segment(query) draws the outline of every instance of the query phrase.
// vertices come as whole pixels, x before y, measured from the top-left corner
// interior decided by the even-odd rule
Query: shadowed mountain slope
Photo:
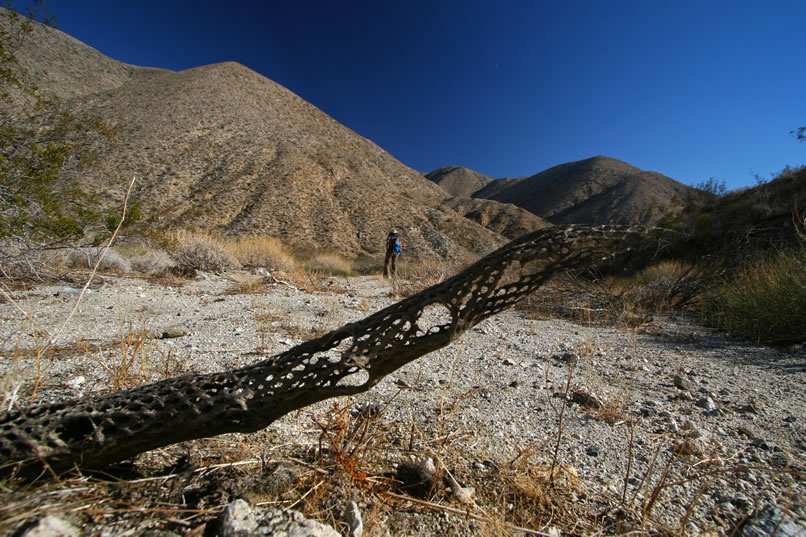
[[[653,224],[660,220],[665,209],[673,204],[673,200],[693,195],[699,195],[697,190],[655,172],[647,172],[612,158],[599,156],[588,159],[559,165],[530,177],[497,181],[492,182],[473,194],[473,198],[485,198],[517,205],[555,224],[581,223],[594,225],[608,223],[630,224],[634,223]]]
[[[495,181],[494,178],[481,174],[465,167],[453,166],[449,166],[438,169],[426,174],[425,177],[437,184],[452,196],[457,197],[470,198],[473,193],[481,189],[491,182]]]
[[[511,240],[533,231],[551,226],[551,223],[513,204],[497,202],[492,200],[457,197],[446,200],[444,204],[465,217]]]

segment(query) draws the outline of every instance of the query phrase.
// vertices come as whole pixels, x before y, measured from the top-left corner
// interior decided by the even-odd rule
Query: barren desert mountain
[[[487,253],[506,240],[443,205],[449,195],[418,172],[400,163],[383,149],[344,126],[282,86],[236,62],[222,63],[177,72],[136,67],[115,61],[58,30],[35,24],[34,38],[26,39],[18,56],[22,66],[32,73],[42,92],[63,97],[63,105],[72,111],[89,111],[121,129],[117,145],[104,147],[101,160],[115,172],[85,185],[113,201],[120,200],[130,177],[137,176],[133,196],[152,225],[159,227],[181,226],[233,235],[271,235],[299,248],[336,251],[349,255],[380,253],[389,227],[400,228],[408,255],[448,257]]]
[[[449,166],[438,169],[426,174],[425,177],[437,184],[452,196],[462,198],[470,198],[474,192],[480,190],[495,179],[477,172],[468,168],[457,166]]]
[[[674,199],[681,199],[688,195],[699,195],[697,190],[658,173],[644,171],[619,160],[602,156],[558,165],[528,178],[510,179],[492,182],[472,195],[476,198],[491,199],[517,205],[555,224],[577,223],[590,224],[630,224],[634,223],[653,224],[662,216],[664,208],[671,206]]]
[[[49,94],[64,99],[96,93],[100,91],[117,88],[137,77],[148,76],[163,70],[136,66],[117,61],[106,56],[78,40],[56,29],[37,23],[32,24],[30,34],[21,34],[16,26],[10,24],[4,15],[0,19],[0,27],[14,37],[12,41],[17,47],[15,54],[18,61],[26,70],[32,82]],[[6,9],[0,8],[0,14],[6,13]]]

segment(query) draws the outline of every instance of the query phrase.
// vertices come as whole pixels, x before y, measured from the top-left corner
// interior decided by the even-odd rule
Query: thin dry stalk
[[[66,326],[75,314],[82,299],[98,270],[121,228],[125,220],[129,196],[136,179],[135,175],[129,184],[125,195],[120,219],[115,229],[107,242],[93,268],[88,278],[80,292],[73,308],[60,327],[49,341],[43,350],[43,352],[53,345],[64,330]]]
[[[464,510],[442,505],[432,502],[389,492],[384,492],[382,495],[388,498],[404,501],[424,506],[429,508],[463,516],[482,522],[484,522],[492,525],[503,524],[507,529],[522,532],[531,535],[536,535],[544,537],[553,537],[553,535],[522,527],[496,520],[470,512],[469,509]]]
[[[627,423],[629,424],[629,430],[628,453],[627,467],[624,479],[624,484],[622,498],[622,504],[624,505],[626,501],[627,492],[630,475],[632,470],[634,437],[634,421],[630,419]]]
[[[565,410],[567,406],[568,396],[571,384],[576,358],[575,356],[573,359],[569,361],[569,369],[561,408],[558,420],[557,440],[555,444],[550,471],[550,481],[553,481],[555,467],[558,459],[559,449],[561,443],[563,430],[563,419]]]

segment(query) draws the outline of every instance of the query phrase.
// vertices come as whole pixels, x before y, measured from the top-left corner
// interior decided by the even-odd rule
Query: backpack
[[[393,253],[398,254],[400,254],[402,251],[400,240],[398,237],[392,237],[390,240],[390,247]]]

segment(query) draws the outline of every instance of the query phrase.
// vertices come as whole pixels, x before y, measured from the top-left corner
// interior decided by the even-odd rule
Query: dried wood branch
[[[325,399],[364,392],[392,372],[418,358],[447,345],[481,321],[510,307],[558,273],[608,263],[638,269],[655,257],[671,237],[668,231],[625,226],[571,227],[543,229],[517,239],[449,279],[367,317],[250,366],[220,373],[182,376],[122,392],[16,410],[0,415],[0,460],[5,461],[0,473],[14,473],[34,478],[45,467],[59,473],[72,467],[97,468],[162,446],[232,432],[253,432],[264,428],[283,415]]]

